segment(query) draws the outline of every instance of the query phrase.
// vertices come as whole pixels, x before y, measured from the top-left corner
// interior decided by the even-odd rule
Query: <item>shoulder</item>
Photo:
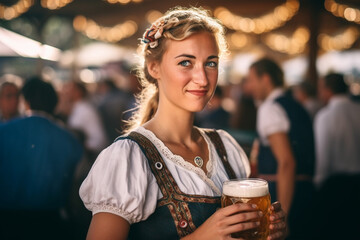
[[[216,130],[217,134],[218,133],[222,140],[225,146],[229,144],[234,145],[238,145],[234,137],[231,136],[227,131],[219,129],[220,130]]]
[[[325,124],[323,123],[328,123],[331,119],[332,121],[332,116],[336,115],[336,110],[334,111],[335,110],[329,107],[331,106],[327,105],[319,110],[314,119],[314,123],[315,127],[318,126]]]
[[[138,144],[133,140],[125,136],[121,136],[116,139],[113,143],[102,151],[99,155],[97,161],[101,161],[104,159],[116,159],[121,158],[125,156],[127,157],[126,159],[132,158],[133,155],[136,155],[141,153],[142,152]]]
[[[258,112],[258,119],[257,121],[260,127],[260,129],[268,126],[270,127],[280,125],[288,124],[289,120],[285,110],[279,102],[273,100],[271,101],[267,101],[260,105]]]
[[[345,98],[341,100],[343,101],[339,101],[335,104],[333,104],[332,109],[332,110],[334,113],[335,114],[340,114],[351,111],[352,112],[359,114],[360,107],[360,103],[350,99],[349,97],[343,97]]]
[[[106,173],[115,176],[121,174],[127,175],[134,173],[146,174],[147,175],[152,173],[148,165],[146,158],[138,144],[134,141],[127,138],[123,137],[119,138],[109,146],[103,150],[101,152],[94,163],[89,175],[93,175],[97,178],[105,178],[103,170],[106,169]]]
[[[316,123],[324,119],[329,113],[328,107],[326,106],[324,107],[323,108],[319,110],[314,119],[315,123]]]
[[[250,175],[250,167],[248,158],[243,149],[239,144],[234,137],[230,135],[227,131],[221,130],[216,130],[216,131],[219,135],[222,141],[225,148],[228,159],[230,164],[238,177],[245,177]],[[217,147],[216,145],[215,148]]]
[[[123,217],[130,223],[138,222],[147,218],[153,211],[156,205],[158,190],[157,184],[146,159],[136,142],[125,138],[121,138],[102,151],[99,155],[92,167],[88,175],[80,187],[80,196],[87,208],[95,214],[98,212],[109,212]]]
[[[209,137],[213,144],[216,144],[216,139],[213,139],[210,135],[213,133],[217,133],[217,134],[220,138],[220,139],[224,146],[226,148],[230,146],[234,146],[238,145],[238,144],[234,138],[226,131],[221,129],[200,128],[197,128],[201,131],[205,133]]]
[[[76,103],[73,108],[72,114],[90,114],[95,111],[95,109],[89,102],[85,101],[80,101]]]
[[[261,105],[258,112],[257,125],[257,129],[262,136],[268,136],[274,133],[281,132],[288,132],[290,128],[290,121],[284,109],[278,102],[274,101],[267,101]]]
[[[0,127],[4,130],[18,129],[22,130],[27,128],[31,131],[35,131],[36,129],[43,128],[47,126],[53,126],[51,122],[47,119],[43,117],[35,116],[29,116],[31,117],[26,117],[15,119],[0,125]]]
[[[259,112],[259,115],[263,116],[276,115],[277,113],[281,113],[281,117],[286,117],[284,108],[283,108],[279,102],[275,101],[267,101],[260,105],[258,112]]]

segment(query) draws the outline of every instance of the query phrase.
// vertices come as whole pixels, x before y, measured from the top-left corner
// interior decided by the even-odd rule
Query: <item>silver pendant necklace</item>
[[[202,158],[200,156],[196,156],[194,159],[194,161],[195,165],[201,168],[203,166],[203,162],[204,162]]]

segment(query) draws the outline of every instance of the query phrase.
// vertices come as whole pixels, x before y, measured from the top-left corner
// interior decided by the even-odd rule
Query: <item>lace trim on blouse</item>
[[[92,211],[93,216],[94,215],[97,213],[102,212],[106,212],[114,214],[119,216],[123,218],[129,222],[130,224],[135,223],[131,220],[134,219],[134,215],[130,213],[123,211],[120,209],[114,206],[102,204],[96,204],[88,203],[90,204],[85,204],[85,207]]]
[[[210,178],[213,173],[213,164],[214,166],[213,155],[214,149],[208,138],[201,129],[197,128],[206,142],[208,147],[209,157],[208,163],[207,163],[206,167],[208,174],[206,175],[204,171],[200,168],[196,167],[190,163],[184,160],[180,155],[176,155],[171,152],[161,140],[157,138],[155,134],[151,131],[144,128],[141,126],[134,131],[136,131],[142,134],[149,139],[164,156],[176,164],[181,166],[186,169],[195,173],[205,182],[209,185],[216,194],[221,195],[221,191]]]

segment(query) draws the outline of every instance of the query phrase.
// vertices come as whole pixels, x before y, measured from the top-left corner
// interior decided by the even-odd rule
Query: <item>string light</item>
[[[108,3],[113,4],[119,3],[123,5],[125,5],[131,2],[138,3],[142,2],[144,0],[106,0]]]
[[[304,27],[298,27],[294,32],[290,38],[286,36],[281,34],[277,34],[273,33],[268,35],[264,37],[264,42],[272,49],[283,53],[292,54],[299,54],[303,52],[305,50],[307,42],[308,42],[310,37],[310,33],[308,29]]]
[[[74,0],[41,0],[41,6],[48,9],[53,10],[61,8],[67,5],[73,1]]]
[[[102,41],[111,42],[117,42],[125,38],[132,36],[136,32],[138,28],[137,24],[133,21],[129,20],[121,24],[118,24],[113,27],[104,27],[99,25],[94,21],[83,16],[79,15],[74,19],[73,23],[74,29],[84,34],[88,37],[92,39],[97,39]]]
[[[354,22],[358,24],[360,24],[360,10],[358,9],[349,7],[348,5],[336,3],[335,0],[325,0],[324,5],[327,11],[331,12],[334,16],[343,18],[347,20],[347,21]]]
[[[251,43],[251,37],[247,34],[242,33],[238,32],[237,32],[230,34],[228,37],[229,42],[231,43],[232,48],[237,49],[241,49],[245,47]]]
[[[283,25],[288,21],[298,12],[299,8],[299,0],[287,0],[284,4],[280,5],[274,9],[274,11],[270,13],[257,18],[249,18],[237,15],[234,14],[224,7],[220,7],[214,10],[214,16],[221,20],[224,25],[230,29],[231,29],[248,33],[252,33],[259,34],[273,30]]]
[[[326,34],[320,34],[318,37],[318,43],[321,48],[326,51],[336,50],[341,51],[339,50],[344,50],[350,48],[358,38],[360,33],[360,31],[355,27],[348,27],[347,29],[343,31],[344,32],[335,36],[331,36]]]
[[[5,6],[0,4],[0,18],[7,20],[10,20],[19,16],[24,13],[28,11],[28,9],[34,5],[34,0],[19,0],[17,3],[11,6]]]
[[[163,16],[163,15],[164,14],[159,11],[155,10],[151,10],[147,12],[145,16],[146,20],[151,24],[157,20],[159,18]]]

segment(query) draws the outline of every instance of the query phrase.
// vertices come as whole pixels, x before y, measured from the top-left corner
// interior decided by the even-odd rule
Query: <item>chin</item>
[[[194,107],[190,109],[189,108],[190,112],[195,112],[193,113],[200,112],[205,108],[205,105],[203,106]]]

